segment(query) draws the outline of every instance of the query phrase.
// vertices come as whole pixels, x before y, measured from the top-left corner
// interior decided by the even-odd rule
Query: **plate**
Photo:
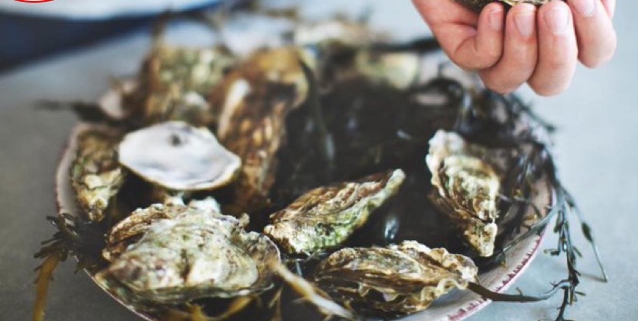
[[[502,292],[506,290],[522,275],[538,253],[541,242],[543,238],[543,232],[539,235],[533,235],[519,243],[506,254],[506,265],[497,267],[478,276],[481,284],[493,291]],[[404,317],[400,321],[457,321],[464,320],[488,305],[492,301],[486,300],[475,294],[468,292],[455,291],[437,300],[426,311]],[[77,147],[76,139],[81,132],[96,126],[82,123],[73,129],[67,145],[63,151],[56,174],[56,195],[59,212],[78,215],[79,211],[75,203],[74,194],[69,178],[70,166]],[[548,209],[552,203],[553,198],[547,180],[541,179],[536,184],[532,203],[539,209]],[[104,288],[100,283],[95,282],[106,292],[118,302],[145,320],[158,320],[151,315],[138,311],[134,306],[115,296]],[[90,271],[85,272],[95,281],[94,276]]]

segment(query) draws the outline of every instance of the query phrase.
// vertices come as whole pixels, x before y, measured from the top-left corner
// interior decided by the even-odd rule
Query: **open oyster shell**
[[[124,170],[118,163],[117,146],[121,137],[119,133],[99,127],[80,131],[76,139],[77,149],[70,170],[72,187],[75,191],[78,205],[91,221],[101,221],[105,216],[105,212],[109,205],[112,198],[117,194],[124,182],[126,176]]]
[[[286,132],[285,119],[289,112],[297,108],[305,101],[308,90],[308,83],[301,64],[301,56],[295,48],[280,48],[256,53],[225,78],[223,82],[214,89],[211,99],[213,106],[221,106],[221,110],[217,135],[222,143],[231,151],[241,157],[243,163],[236,186],[235,204],[241,207],[243,211],[250,211],[260,207],[267,202],[269,191],[274,182],[277,165],[276,153],[286,140]]]
[[[273,238],[288,254],[305,254],[310,255],[333,247],[342,244],[354,231],[365,223],[371,213],[397,192],[405,178],[404,172],[399,169],[392,171],[373,175],[356,182],[347,182],[325,187],[316,188],[306,193],[297,199],[285,209],[271,215],[271,225],[264,227],[264,233]]]
[[[470,259],[461,255],[450,254],[443,248],[431,249],[415,241],[406,241],[398,245],[391,245],[387,247],[357,248],[346,248],[334,253],[320,263],[314,273],[313,278],[317,285],[337,300],[365,309],[369,312],[380,313],[390,316],[395,316],[412,313],[426,309],[434,300],[455,288],[465,289],[469,283],[477,280],[478,269]]]
[[[492,255],[498,228],[495,222],[498,217],[497,206],[497,201],[501,185],[499,176],[490,163],[483,156],[488,152],[477,146],[470,147],[458,134],[452,132],[438,131],[430,141],[430,149],[426,159],[427,165],[432,174],[431,182],[435,188],[430,196],[434,204],[442,211],[448,215],[463,232],[465,239],[474,250],[481,256],[487,257]]]
[[[202,210],[179,205],[173,206],[154,205],[150,208],[136,212],[130,218],[114,227],[109,236],[111,242],[122,241],[139,234],[143,235],[138,241],[127,247],[121,255],[110,258],[113,260],[107,268],[96,275],[96,279],[116,295],[135,301],[145,301],[157,303],[179,303],[203,297],[235,297],[263,291],[271,287],[273,271],[269,269],[269,262],[280,260],[279,251],[273,242],[264,235],[253,232],[247,232],[243,229],[245,223],[231,216],[226,216],[210,210]]]
[[[171,121],[144,128],[130,133],[125,136],[119,147],[119,160],[121,164],[144,179],[169,190],[184,191],[209,190],[223,186],[231,182],[234,178],[241,165],[241,158],[225,149],[207,128],[197,128],[180,121]]]

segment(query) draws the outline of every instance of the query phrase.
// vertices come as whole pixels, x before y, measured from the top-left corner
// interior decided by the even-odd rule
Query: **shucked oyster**
[[[267,200],[268,193],[274,182],[274,176],[277,166],[276,153],[285,142],[286,136],[285,120],[288,113],[305,101],[308,89],[308,83],[301,64],[301,57],[294,48],[281,48],[256,53],[227,77],[213,92],[211,99],[213,106],[221,107],[217,136],[228,149],[241,157],[243,164],[236,185],[235,204],[248,211],[261,207]]]
[[[123,91],[123,103],[128,115],[144,124],[149,124],[171,120],[180,120],[188,122],[196,126],[208,126],[216,123],[217,117],[206,100],[206,96],[225,74],[236,63],[236,59],[226,50],[222,48],[193,48],[175,47],[160,43],[154,47],[145,63],[138,78],[135,90]]]
[[[356,182],[341,183],[333,186],[316,188],[301,196],[285,209],[271,215],[272,224],[265,227],[264,232],[276,241],[288,254],[313,254],[336,246],[344,242],[354,231],[365,223],[371,213],[397,192],[405,177],[404,171],[398,170],[373,175]]]
[[[137,217],[117,226],[109,235],[109,239],[115,240],[135,234],[143,233],[141,239],[127,248],[125,252],[115,258],[107,268],[96,275],[97,280],[122,297],[127,297],[133,300],[161,303],[179,303],[203,297],[235,297],[263,291],[272,286],[272,271],[268,268],[271,261],[279,261],[279,250],[266,236],[253,232],[247,232],[243,229],[244,223],[234,217],[222,215],[211,210],[200,210],[183,206],[164,207],[159,205],[153,207],[146,213],[135,213]]]
[[[536,5],[542,5],[552,0],[455,0],[458,2],[469,8],[474,10],[479,11],[485,6],[490,3],[498,1],[506,3],[513,6],[514,5],[524,3],[528,3]]]
[[[365,310],[369,313],[379,313],[391,316],[413,313],[426,309],[435,299],[455,288],[465,289],[469,282],[476,282],[478,269],[470,259],[461,255],[450,254],[443,248],[433,249],[414,241],[406,241],[398,245],[391,245],[385,248],[378,247],[366,248],[346,248],[334,253],[319,264],[313,277],[317,285],[337,300]]]
[[[430,141],[430,149],[426,159],[426,163],[432,174],[431,184],[435,187],[430,196],[433,202],[442,211],[447,214],[462,231],[467,242],[482,257],[492,256],[497,230],[495,222],[498,216],[497,209],[497,200],[500,188],[500,178],[492,167],[477,153],[473,155],[472,150],[481,150],[477,146],[471,147],[456,133],[438,131]]]
[[[121,164],[148,181],[170,190],[184,191],[207,190],[223,186],[231,182],[241,165],[241,161],[238,156],[225,149],[207,128],[196,128],[181,121],[172,121],[155,125],[127,134],[119,146],[119,160]]]
[[[105,215],[105,211],[108,207],[111,199],[116,195],[124,182],[125,174],[122,168],[118,163],[117,146],[121,137],[107,130],[95,129],[88,129],[79,133],[76,139],[77,149],[75,158],[71,166],[71,182],[76,194],[78,204],[90,221],[101,221]]]

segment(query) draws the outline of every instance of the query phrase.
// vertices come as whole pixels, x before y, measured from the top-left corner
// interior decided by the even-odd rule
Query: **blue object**
[[[106,20],[84,19],[64,19],[41,16],[34,16],[15,13],[0,13],[0,73],[30,61],[65,51],[72,48],[93,43],[142,27],[150,26],[155,19],[156,15],[136,16],[123,16]],[[199,7],[188,9],[189,12],[212,8],[221,3],[215,1]]]

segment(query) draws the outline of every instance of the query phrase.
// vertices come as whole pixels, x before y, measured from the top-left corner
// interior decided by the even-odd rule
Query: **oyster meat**
[[[128,219],[117,225],[109,234],[109,240],[113,242],[121,241],[136,235],[143,234],[140,239],[126,248],[119,256],[111,257],[112,261],[108,267],[96,275],[96,279],[111,291],[116,292],[119,297],[125,297],[135,301],[162,303],[179,303],[203,297],[219,297],[226,298],[258,293],[268,289],[272,286],[273,273],[269,268],[271,261],[279,262],[280,258],[278,248],[267,236],[254,232],[246,232],[243,227],[245,223],[231,216],[226,216],[210,210],[202,210],[179,205],[170,206],[155,205],[148,209],[136,212]]]
[[[316,188],[304,194],[286,208],[271,215],[271,225],[264,227],[264,233],[271,237],[289,254],[302,254],[311,255],[342,244],[354,231],[365,223],[371,213],[397,192],[405,178],[404,172],[400,169],[370,176],[356,182],[347,182],[325,187]]]
[[[169,190],[182,191],[211,190],[229,184],[235,177],[241,165],[241,160],[238,156],[227,150],[220,144],[212,133],[207,128],[196,128],[184,122],[178,121],[170,121],[141,129],[130,133],[125,136],[119,147],[119,160],[121,164],[144,179]]]
[[[384,248],[379,247],[365,248],[346,248],[334,253],[320,263],[314,273],[313,278],[317,285],[337,300],[353,307],[361,308],[368,313],[379,313],[389,316],[397,316],[416,312],[426,309],[434,300],[455,288],[465,289],[469,282],[476,282],[478,269],[470,258],[460,255],[450,254],[444,248],[431,249],[415,241],[406,241],[398,245],[390,245]]]
[[[241,157],[243,163],[236,185],[236,194],[234,203],[245,211],[249,211],[260,208],[268,201],[268,193],[274,182],[277,165],[276,152],[285,144],[286,136],[285,120],[288,113],[298,107],[305,101],[308,90],[308,83],[301,64],[301,56],[295,48],[280,48],[256,53],[229,75],[225,79],[213,92],[211,100],[214,106],[221,107],[217,136],[228,149]]]
[[[528,3],[539,6],[549,2],[550,0],[454,0],[473,10],[479,11],[488,4],[492,2],[500,1],[512,6],[523,3]]]
[[[427,165],[432,174],[431,182],[434,187],[430,197],[435,205],[452,219],[455,224],[463,231],[464,237],[469,244],[480,256],[487,257],[492,255],[498,227],[495,222],[498,217],[497,202],[501,184],[499,176],[493,167],[479,153],[472,153],[472,150],[481,150],[478,146],[469,147],[457,133],[438,131],[430,141],[430,149],[426,159]]]
[[[85,130],[79,133],[77,137],[77,147],[76,154],[71,166],[71,180],[72,186],[76,193],[76,198],[79,206],[91,221],[101,221],[105,216],[105,212],[109,205],[112,198],[117,194],[125,180],[125,173],[118,162],[117,145],[121,137],[117,134],[105,129],[94,128]]]

